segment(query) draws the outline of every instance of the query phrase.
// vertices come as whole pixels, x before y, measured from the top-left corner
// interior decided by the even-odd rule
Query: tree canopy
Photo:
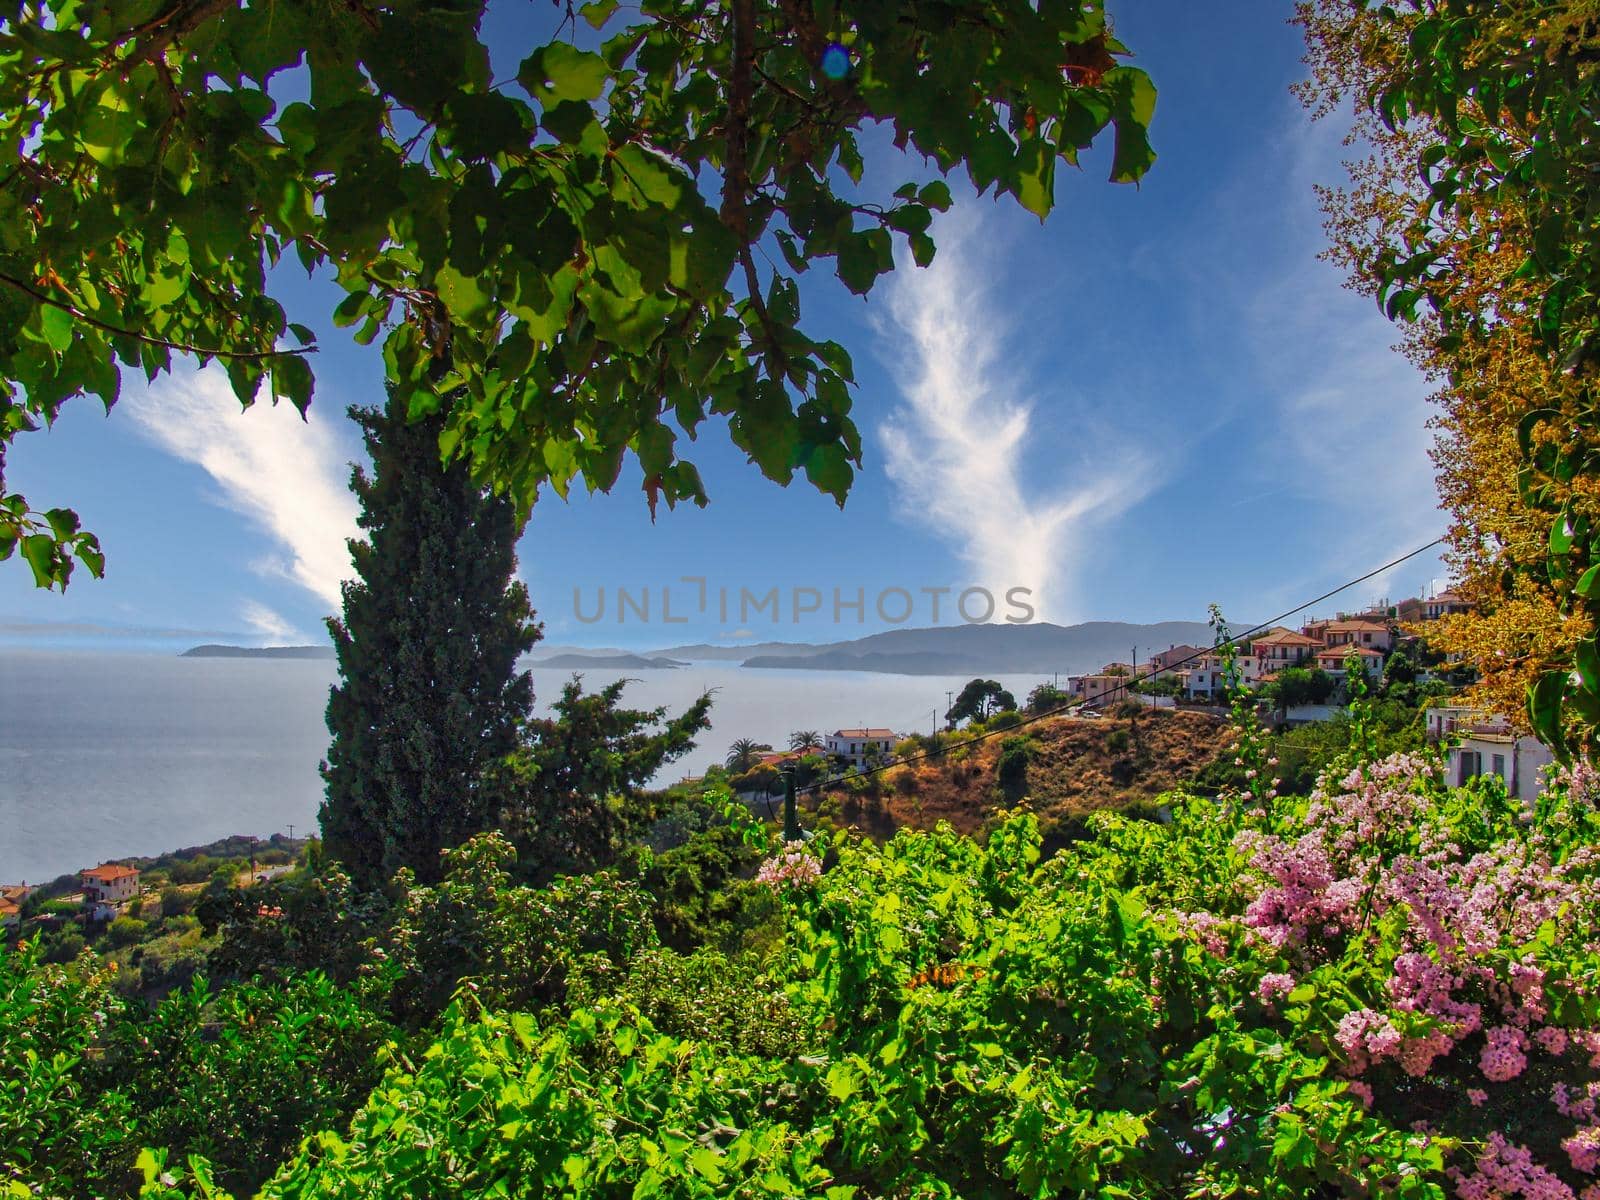
[[[351,471],[365,538],[349,542],[357,577],[343,584],[343,617],[327,621],[338,659],[339,680],[330,690],[326,719],[332,738],[322,772],[328,790],[319,815],[327,852],[344,862],[355,882],[367,888],[384,885],[403,866],[432,883],[441,869],[440,852],[493,825],[498,814],[485,774],[516,747],[519,726],[533,704],[532,676],[517,664],[540,636],[525,586],[516,579],[516,525],[509,501],[486,493],[461,462],[442,467],[435,451],[439,416],[411,423],[393,396],[384,410],[353,408],[349,414],[363,429],[374,469]]]
[[[842,504],[860,460],[847,350],[803,333],[798,275],[819,266],[864,295],[905,249],[919,265],[932,259],[931,217],[951,202],[944,176],[961,167],[980,192],[1004,193],[1041,218],[1053,208],[1056,167],[1114,127],[1113,180],[1137,181],[1154,159],[1146,136],[1156,92],[1109,31],[1102,3],[961,0],[932,7],[783,0],[568,4],[554,39],[531,47],[512,78],[494,78],[482,29],[487,0],[280,0],[267,6],[235,0],[44,0],[7,6],[0,36],[0,456],[80,394],[116,401],[122,366],[155,378],[182,356],[223,363],[241,403],[264,396],[306,407],[314,394],[313,331],[278,299],[284,259],[334,279],[343,294],[331,317],[363,344],[380,342],[387,379],[412,417],[441,412],[440,449],[511,495],[524,518],[543,488],[612,489],[631,453],[649,504],[707,501],[698,472],[679,450],[713,416],[768,477],[785,484],[798,471]],[[38,509],[0,485],[0,558],[20,548],[41,586],[66,585],[75,558],[98,575],[101,549],[68,508]],[[893,167],[889,144],[926,163]]]
[[[948,721],[955,723],[965,720],[982,720],[996,712],[1014,710],[1017,706],[1014,696],[995,680],[973,679],[958,694],[946,715]]]
[[[1600,647],[1593,636],[1600,610],[1600,507],[1596,507],[1600,418],[1595,395],[1600,353],[1600,259],[1594,252],[1600,142],[1594,137],[1600,17],[1591,3],[1508,5],[1481,0],[1414,0],[1377,6],[1320,0],[1301,5],[1315,75],[1309,96],[1322,110],[1353,97],[1361,133],[1374,152],[1354,165],[1354,187],[1329,194],[1335,254],[1393,318],[1408,323],[1407,348],[1438,385],[1442,414],[1438,460],[1442,496],[1451,511],[1453,558],[1480,613],[1445,623],[1446,648],[1468,654],[1485,675],[1491,704],[1527,690],[1529,718],[1542,738],[1561,751],[1567,727],[1591,743],[1600,724]]]

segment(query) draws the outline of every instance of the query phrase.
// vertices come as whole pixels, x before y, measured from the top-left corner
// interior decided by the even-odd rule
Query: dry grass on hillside
[[[1089,812],[1144,803],[1190,780],[1220,754],[1225,722],[1209,714],[1153,709],[1134,720],[1055,718],[995,736],[938,758],[894,767],[871,779],[872,786],[862,792],[837,786],[810,804],[841,825],[853,825],[877,837],[887,837],[898,827],[929,828],[941,820],[966,833],[980,833],[997,809],[1013,805],[997,785],[996,766],[1007,737],[1029,735],[1033,749],[1020,799],[1039,814],[1046,831],[1067,835]]]

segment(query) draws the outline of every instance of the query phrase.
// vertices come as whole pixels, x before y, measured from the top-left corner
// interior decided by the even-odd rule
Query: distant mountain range
[[[1076,674],[1091,671],[1111,661],[1128,662],[1137,649],[1139,660],[1175,645],[1209,646],[1213,633],[1203,622],[1171,621],[1149,624],[1094,622],[1063,626],[1046,623],[962,625],[893,630],[856,639],[824,644],[774,641],[739,644],[690,644],[637,653],[621,649],[550,645],[537,648],[530,657],[536,666],[566,670],[654,670],[682,668],[696,662],[722,662],[753,669],[843,670],[912,675]],[[248,647],[208,643],[185,651],[183,657],[295,659],[333,659],[331,646]]]
[[[329,660],[336,658],[333,646],[315,645],[269,647],[250,647],[216,644],[203,644],[182,652],[181,657],[212,658],[322,659]]]
[[[1182,644],[1209,646],[1213,633],[1204,622],[1171,621],[1157,623],[1093,622],[1064,626],[1046,623],[966,625],[894,630],[836,643],[765,642],[736,645],[706,643],[671,646],[636,656],[617,649],[592,650],[566,646],[544,648],[545,658],[534,652],[538,664],[582,668],[616,664],[639,670],[662,660],[675,665],[687,662],[729,662],[756,669],[845,670],[915,675],[1084,673],[1114,661],[1128,662],[1136,650],[1141,661],[1151,653]],[[624,657],[640,661],[623,664],[610,661]]]
[[[635,670],[670,669],[689,666],[689,662],[663,657],[647,657],[624,652],[590,654],[574,651],[570,651],[536,659],[539,666],[569,669],[612,669]]]

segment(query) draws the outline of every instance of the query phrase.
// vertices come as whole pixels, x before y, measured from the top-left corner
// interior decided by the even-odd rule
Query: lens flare
[[[850,52],[838,43],[832,43],[822,53],[820,66],[824,75],[833,80],[841,80],[850,72]]]

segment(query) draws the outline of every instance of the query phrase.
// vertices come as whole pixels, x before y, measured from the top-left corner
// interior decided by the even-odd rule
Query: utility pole
[[[1133,690],[1133,684],[1138,680],[1137,655],[1137,645],[1132,647],[1132,673],[1129,684],[1129,700],[1137,705],[1136,695]],[[1136,707],[1130,710],[1130,739],[1137,752],[1138,746],[1137,721],[1137,712]]]
[[[953,707],[953,690],[947,690],[947,706],[945,712],[945,719],[948,726],[950,723],[950,711]]]
[[[797,813],[797,803],[795,783],[795,771],[791,768],[785,772],[784,819],[784,839],[786,843],[800,840],[801,836]]]
[[[291,822],[287,827],[288,829],[288,838],[292,849],[294,838],[294,826]]]

